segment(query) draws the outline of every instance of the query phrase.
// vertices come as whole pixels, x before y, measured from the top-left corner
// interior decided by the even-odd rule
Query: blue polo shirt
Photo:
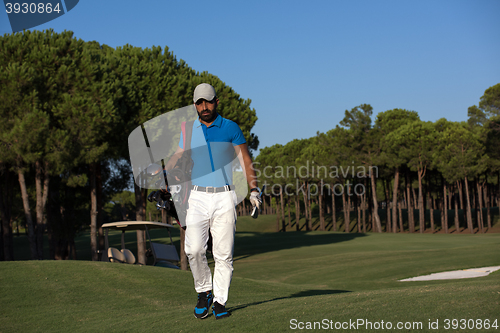
[[[208,186],[219,187],[232,184],[233,162],[237,157],[233,147],[247,142],[246,141],[241,130],[238,125],[234,122],[218,115],[214,122],[208,127],[200,122],[199,119],[194,120],[191,143],[191,157],[194,163],[192,171],[192,184],[206,187]],[[183,149],[183,138],[181,132],[179,146]]]

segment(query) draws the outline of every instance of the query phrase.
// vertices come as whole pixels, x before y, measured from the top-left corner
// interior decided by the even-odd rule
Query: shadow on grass
[[[239,260],[248,257],[252,255],[288,249],[304,247],[338,243],[352,240],[359,237],[365,237],[365,234],[355,233],[344,234],[332,233],[302,232],[270,233],[256,233],[246,232],[238,233],[237,231],[236,235],[234,256]]]
[[[275,301],[280,300],[287,299],[300,298],[302,297],[319,296],[337,294],[352,292],[353,291],[339,290],[304,290],[306,291],[301,291],[288,296],[279,297],[267,300],[245,304],[229,308],[227,309],[233,312],[252,306],[258,305]]]
[[[367,234],[355,233],[307,232],[289,231],[291,232],[270,233],[248,232],[236,232],[235,247],[234,257],[236,261],[258,254],[288,249],[303,247],[336,243],[352,240],[359,237],[367,236]],[[90,236],[88,231],[82,231],[75,239],[75,244],[78,260],[91,260],[90,241]],[[15,260],[30,260],[29,242],[26,235],[23,235],[14,237]],[[158,242],[166,244],[170,244],[170,239],[167,231],[158,229],[152,229],[150,233],[152,240]],[[137,254],[137,235],[135,231],[129,231],[125,233],[125,242],[126,248]],[[121,248],[121,232],[112,230],[109,234],[109,246],[119,248]],[[179,252],[180,246],[180,237],[178,228],[173,228],[171,231],[173,242]],[[45,235],[44,244],[44,258],[49,259],[47,234]]]

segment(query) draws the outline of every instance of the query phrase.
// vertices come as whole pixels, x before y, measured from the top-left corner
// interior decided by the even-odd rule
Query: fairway
[[[499,265],[500,234],[473,235],[411,234],[348,234],[321,232],[256,233],[252,232],[238,232],[235,251],[234,274],[227,306],[234,314],[228,319],[216,321],[211,314],[206,320],[196,320],[192,313],[196,298],[190,272],[155,267],[83,261],[28,261],[0,263],[1,304],[0,325],[2,332],[79,332],[96,331],[139,332],[199,332],[203,330],[245,332],[283,332],[304,329],[317,322],[316,328],[327,328],[333,331],[354,331],[344,326],[351,322],[363,323],[357,331],[381,331],[380,326],[390,323],[395,331],[437,331],[428,329],[429,321],[439,325],[441,331],[445,331],[446,319],[472,319],[492,322],[500,317],[500,272],[495,272],[486,277],[470,279],[417,282],[398,282],[399,279],[448,270]],[[396,330],[397,323],[402,323],[411,329]]]

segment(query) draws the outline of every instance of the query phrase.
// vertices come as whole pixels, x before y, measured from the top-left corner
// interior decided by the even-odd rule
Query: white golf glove
[[[253,207],[255,207],[258,209],[259,209],[262,202],[262,200],[260,194],[260,189],[258,188],[257,187],[258,191],[253,191],[251,192],[249,200]]]

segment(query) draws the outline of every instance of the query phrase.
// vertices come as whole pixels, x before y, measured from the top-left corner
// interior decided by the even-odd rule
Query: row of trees
[[[12,222],[17,218],[25,221],[29,237],[32,259],[43,259],[43,232],[48,230],[50,258],[75,258],[74,237],[79,230],[90,226],[92,255],[96,260],[103,243],[99,227],[104,220],[103,207],[112,198],[129,204],[130,198],[119,199],[119,194],[130,185],[130,167],[128,163],[127,136],[138,125],[163,113],[192,103],[192,90],[200,82],[209,82],[215,87],[221,100],[220,113],[240,125],[251,149],[257,149],[259,139],[250,132],[257,118],[249,100],[244,100],[222,81],[210,74],[196,72],[166,49],[158,47],[143,49],[127,45],[116,49],[74,38],[70,31],[59,34],[49,31],[24,33],[0,36],[0,114],[4,120],[0,125],[0,213],[2,236],[0,249],[5,260],[13,260]],[[312,229],[312,199],[319,203],[320,229],[325,230],[324,214],[330,212],[336,230],[336,213],[341,200],[344,221],[350,221],[350,211],[358,211],[358,231],[366,231],[366,213],[373,230],[378,231],[395,231],[404,229],[401,209],[418,210],[418,228],[423,233],[427,221],[434,228],[433,214],[425,221],[425,209],[460,207],[465,208],[467,228],[472,232],[472,206],[498,206],[500,161],[499,151],[500,115],[500,84],[486,90],[478,105],[469,108],[469,121],[465,123],[450,122],[443,119],[433,123],[421,121],[416,112],[398,109],[381,112],[372,123],[372,106],[364,104],[347,111],[339,126],[312,138],[264,148],[256,160],[261,183],[267,183],[268,193],[276,197],[278,223],[284,223],[284,204],[294,203],[297,215],[304,211],[307,229]],[[135,211],[129,219],[146,220],[146,191],[134,187]],[[447,209],[441,209],[442,228],[448,232]],[[391,210],[384,222],[378,215],[380,205]],[[481,231],[491,226],[491,219],[484,224],[478,214],[476,224]],[[411,233],[416,229],[414,214],[408,214],[408,228]],[[138,253],[139,261],[145,262],[144,253]],[[139,232],[138,240],[143,243],[144,235]],[[456,229],[460,222],[455,218]]]
[[[275,198],[275,205],[279,212],[277,216],[277,230],[285,230],[285,206],[294,205],[297,217],[304,211],[307,231],[312,229],[311,201],[317,201],[319,208],[319,230],[325,230],[325,210],[332,214],[333,230],[337,230],[336,212],[341,200],[344,221],[350,221],[350,211],[357,211],[358,231],[366,231],[365,213],[374,231],[382,232],[385,223],[385,231],[392,232],[407,230],[423,232],[428,224],[433,232],[436,228],[433,210],[441,210],[441,228],[448,233],[448,209],[455,209],[454,227],[458,231],[462,222],[472,234],[475,227],[482,232],[492,226],[490,206],[498,205],[500,190],[500,83],[487,89],[481,98],[478,106],[468,108],[468,122],[453,122],[442,119],[435,122],[422,121],[416,112],[402,109],[394,109],[379,113],[372,123],[372,107],[366,103],[345,112],[345,118],[333,129],[308,139],[294,140],[284,145],[263,148],[255,161],[261,184],[267,183],[268,200]],[[387,209],[385,221],[381,221],[378,209],[382,206]],[[458,208],[465,210],[465,221],[459,221]],[[485,221],[481,213],[483,207],[488,207]],[[403,226],[402,208],[408,212]],[[348,222],[344,223],[346,233],[352,228]],[[477,213],[474,226],[473,211]],[[426,222],[426,209],[430,212]]]
[[[233,89],[212,74],[196,72],[166,48],[156,47],[143,49],[127,45],[115,49],[95,42],[86,42],[73,37],[73,32],[54,33],[53,30],[5,34],[0,41],[0,116],[3,120],[0,125],[0,217],[2,224],[1,257],[7,260],[14,260],[12,229],[13,220],[21,215],[27,227],[32,259],[43,259],[43,233],[48,230],[50,258],[68,258],[72,252],[75,258],[74,237],[80,229],[90,226],[92,258],[96,260],[103,245],[101,225],[103,220],[103,205],[114,195],[129,187],[131,179],[127,142],[128,134],[140,124],[165,112],[191,104],[194,87],[201,82],[208,82],[214,86],[222,103],[219,108],[220,114],[239,123],[251,150],[258,147],[258,139],[251,131],[257,119],[255,110],[250,107],[251,101],[242,99]],[[135,186],[136,220],[146,220],[146,191]],[[143,248],[144,235],[138,232],[139,249]],[[145,262],[145,252],[137,254],[140,262]]]

